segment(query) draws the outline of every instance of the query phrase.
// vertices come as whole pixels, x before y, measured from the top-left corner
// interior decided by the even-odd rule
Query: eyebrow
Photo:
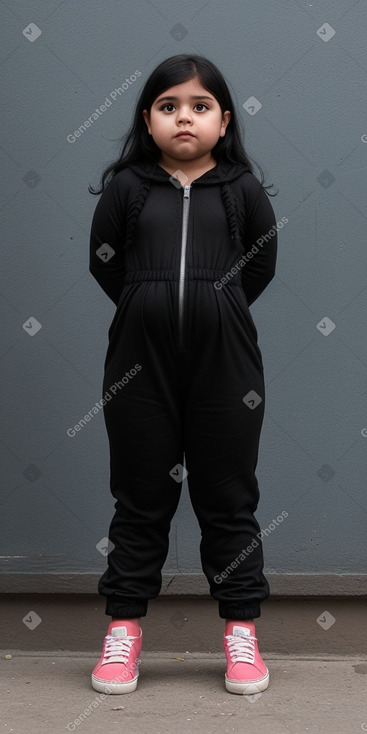
[[[165,100],[176,101],[180,99],[178,97],[170,96],[165,96],[160,98],[154,103],[157,105],[161,102]],[[213,101],[214,101],[212,97],[210,97],[202,95],[199,95],[195,96],[191,96],[191,100],[198,99],[207,99]]]

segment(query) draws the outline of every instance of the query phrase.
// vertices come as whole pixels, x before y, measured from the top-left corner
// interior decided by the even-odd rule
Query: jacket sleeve
[[[122,188],[117,175],[115,175],[102,193],[95,210],[92,221],[90,233],[90,253],[89,270],[100,286],[113,302],[117,305],[120,297],[124,272],[124,262],[122,246],[125,240],[126,224],[126,207],[125,198],[122,192]]]
[[[246,261],[242,269],[242,284],[249,306],[259,297],[275,275],[275,270],[277,254],[277,234],[276,221],[273,209],[265,190],[260,186],[252,205],[248,203],[247,208],[244,243]]]

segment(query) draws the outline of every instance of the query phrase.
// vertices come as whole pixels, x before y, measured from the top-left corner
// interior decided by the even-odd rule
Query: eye
[[[160,110],[163,110],[168,107],[174,107],[173,103],[166,103],[160,107]],[[209,109],[208,106],[203,103],[196,103],[195,107],[199,107],[197,106],[204,107],[205,109]]]
[[[173,104],[171,103],[165,103],[164,105],[160,107],[160,110],[162,110],[166,108],[167,107],[173,107]]]

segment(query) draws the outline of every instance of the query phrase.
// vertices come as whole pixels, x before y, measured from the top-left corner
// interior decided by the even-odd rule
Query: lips
[[[174,137],[189,136],[194,137],[194,136],[191,132],[187,131],[183,131],[179,133]]]

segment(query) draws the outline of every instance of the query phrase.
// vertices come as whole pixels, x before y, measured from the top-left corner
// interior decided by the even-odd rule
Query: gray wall
[[[3,0],[0,64],[3,131],[0,153],[2,168],[1,218],[2,236],[1,293],[2,316],[1,527],[1,569],[7,572],[104,572],[107,558],[95,547],[107,535],[114,501],[109,489],[108,441],[101,411],[73,438],[66,433],[101,399],[103,364],[114,307],[88,272],[89,227],[97,200],[86,190],[119,151],[118,140],[130,123],[133,107],[147,77],[161,60],[177,53],[197,52],[215,61],[228,80],[246,127],[246,148],[281,192],[271,200],[278,221],[285,217],[289,220],[280,233],[277,276],[251,309],[258,331],[266,378],[266,407],[257,472],[261,498],[256,517],[263,530],[284,510],[289,516],[264,538],[265,573],[360,573],[366,570],[366,461],[367,435],[366,388],[366,157],[367,153],[366,98],[367,59],[365,49],[367,10],[365,2],[326,0],[321,8],[300,0],[207,2],[157,0],[150,2],[35,1]],[[201,573],[198,524],[190,504],[185,479],[179,508],[172,524],[171,545],[164,572]],[[74,143],[67,139],[108,97],[113,102]],[[253,115],[243,105],[253,95],[263,106]],[[142,74],[121,93],[113,93],[138,69]],[[31,318],[42,326],[34,335]],[[328,334],[327,319],[335,326]]]

